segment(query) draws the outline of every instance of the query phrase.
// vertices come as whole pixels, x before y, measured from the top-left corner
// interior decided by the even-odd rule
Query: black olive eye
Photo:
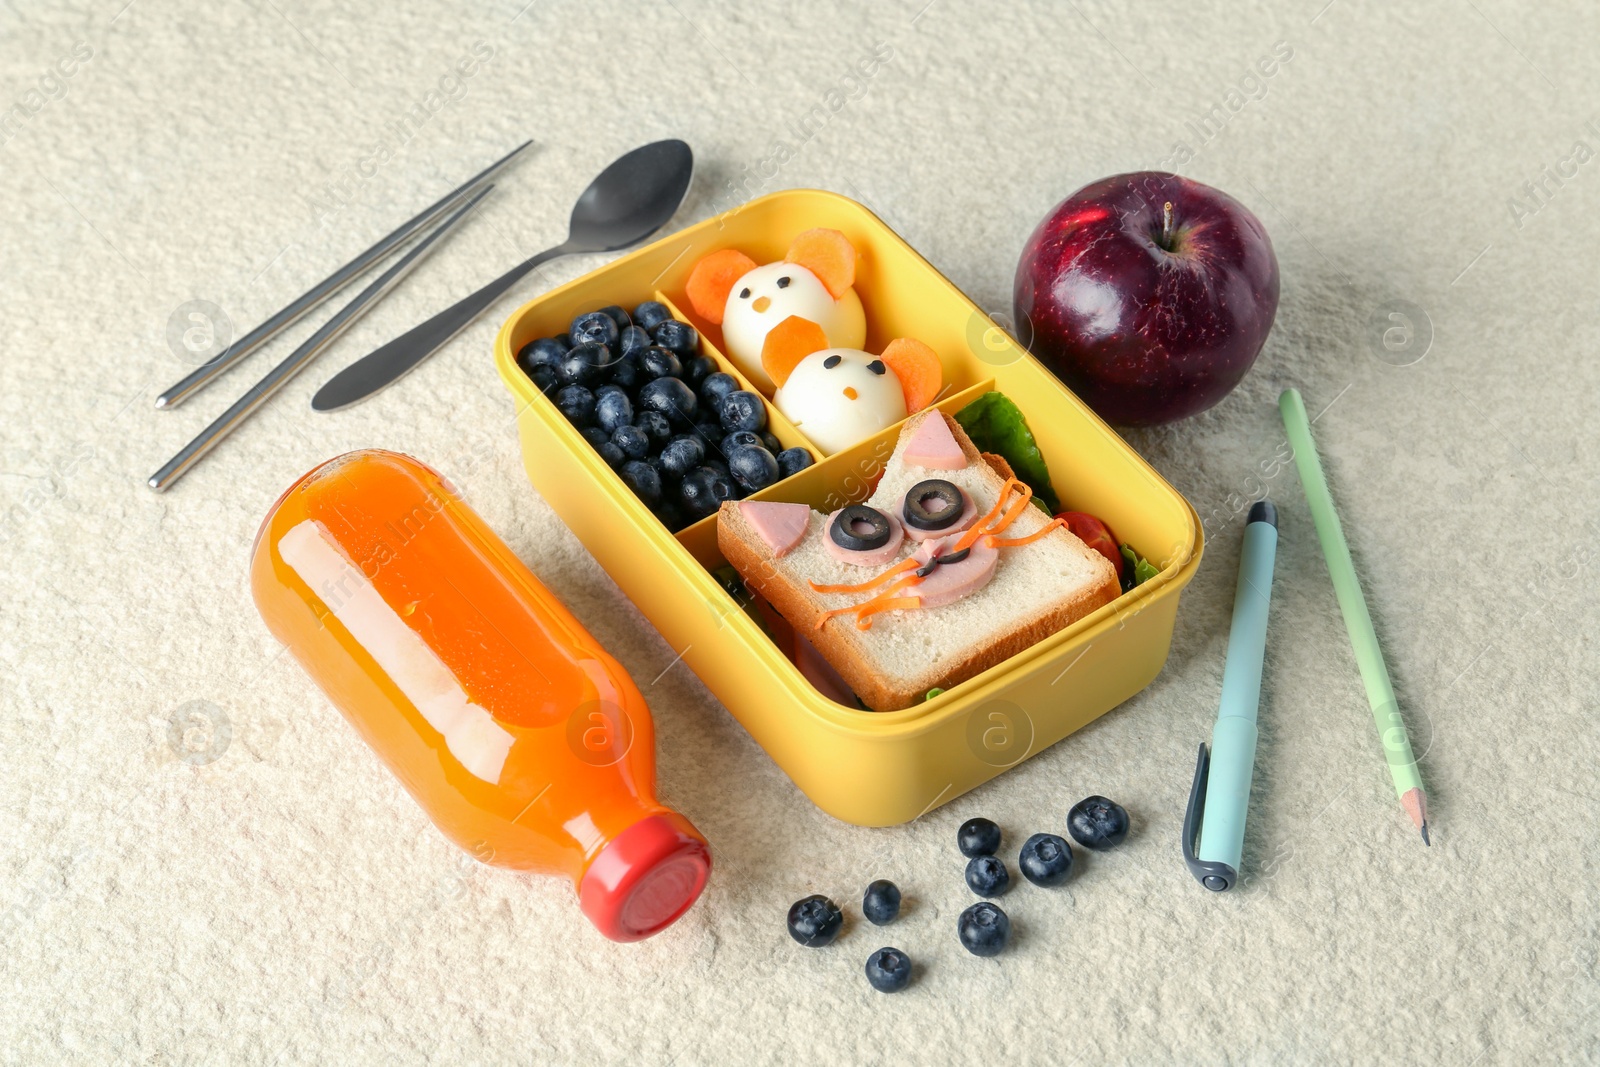
[[[740,298],[745,299],[749,299],[751,295],[751,289],[748,287],[744,287],[739,294]]]
[[[866,505],[850,505],[840,510],[830,527],[829,534],[834,543],[849,551],[871,551],[887,544],[892,534],[892,529],[886,515]]]
[[[886,370],[885,364],[880,360],[873,360],[867,366],[868,370],[877,375],[881,375],[885,374]]]
[[[842,361],[842,357],[836,354],[826,358],[823,366],[827,369],[835,369]]]
[[[778,279],[776,284],[779,289],[786,288],[791,284],[792,279],[788,276],[783,276]]]
[[[928,479],[913,486],[906,494],[903,505],[903,518],[906,524],[919,530],[942,530],[954,525],[964,514],[966,500],[961,489],[953,483],[942,479]]]

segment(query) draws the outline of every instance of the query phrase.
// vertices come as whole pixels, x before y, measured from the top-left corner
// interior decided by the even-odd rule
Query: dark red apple
[[[1041,361],[1109,423],[1151,427],[1208,410],[1234,388],[1255,361],[1273,324],[1279,293],[1279,271],[1269,237],[1257,217],[1233,198],[1209,186],[1172,174],[1141,172],[1111,177],[1086,186],[1059,204],[1031,235],[1019,263],[1013,288],[1017,333]]]

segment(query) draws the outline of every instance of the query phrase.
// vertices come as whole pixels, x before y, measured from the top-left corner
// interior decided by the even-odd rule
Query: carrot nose
[[[760,296],[752,304],[753,309],[758,313],[762,313],[766,311],[772,302],[768,296]]]
[[[857,399],[859,394],[855,388],[848,386],[844,388],[843,393],[846,397],[848,399],[853,401]]]

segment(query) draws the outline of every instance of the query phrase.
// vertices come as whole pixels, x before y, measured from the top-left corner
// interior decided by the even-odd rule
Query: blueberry
[[[740,430],[726,433],[722,436],[721,445],[724,453],[740,447],[764,447],[760,435],[749,431]]]
[[[769,429],[761,432],[762,444],[775,455],[784,449],[780,441]]]
[[[994,822],[983,818],[974,818],[961,826],[958,832],[958,847],[962,854],[970,858],[985,855],[992,855],[998,851],[1001,845],[1001,831]]]
[[[582,429],[581,434],[591,446],[598,450],[601,445],[607,443],[610,439],[610,435],[603,429],[597,426],[590,426]]]
[[[717,373],[717,363],[708,356],[694,356],[683,361],[682,379],[692,388],[697,389],[710,374]]]
[[[597,311],[583,314],[574,319],[570,328],[570,337],[575,345],[592,344],[610,348],[616,345],[620,332],[618,324],[606,313]]]
[[[1000,953],[1006,946],[1010,933],[1010,922],[1005,912],[995,904],[985,901],[973,905],[963,911],[958,920],[958,936],[963,946],[972,954],[982,957],[991,957]]]
[[[613,361],[608,369],[608,378],[611,383],[632,394],[643,379],[637,355],[631,354],[626,356],[618,357]]]
[[[766,414],[763,400],[757,393],[740,390],[730,393],[724,397],[718,411],[721,423],[726,431],[749,430],[758,433],[766,427]]]
[[[594,394],[586,388],[576,385],[568,385],[558,390],[555,395],[556,407],[576,426],[583,427],[591,421],[595,412],[595,401]]]
[[[602,382],[607,367],[614,361],[609,350],[601,346],[585,344],[574,347],[565,354],[556,368],[558,380],[565,385],[592,386]]]
[[[1040,833],[1030,836],[1022,847],[1019,857],[1019,867],[1023,875],[1034,885],[1045,887],[1057,886],[1067,881],[1071,873],[1073,861],[1073,854],[1067,841],[1055,834]]]
[[[705,455],[705,447],[701,439],[693,435],[685,434],[672,438],[662,449],[660,455],[662,467],[675,477],[681,478],[701,463]]]
[[[1072,838],[1085,847],[1094,850],[1105,850],[1119,844],[1126,838],[1129,828],[1129,820],[1126,811],[1118,804],[1102,796],[1093,795],[1077,803],[1068,813],[1068,828]]]
[[[680,484],[679,493],[684,509],[693,521],[716,513],[722,501],[736,498],[735,486],[730,476],[707,463],[692,470],[684,476]]]
[[[762,446],[746,446],[731,449],[723,448],[732,478],[747,492],[756,492],[778,481],[778,468],[775,458]]]
[[[626,457],[618,447],[608,440],[596,449],[610,467],[614,469],[618,468],[626,461]]]
[[[632,316],[634,324],[648,331],[653,329],[661,323],[670,319],[672,315],[665,305],[655,301],[645,301],[636,307]]]
[[[611,442],[619,448],[629,459],[642,460],[649,454],[650,448],[649,438],[645,431],[629,423],[617,428],[611,436]]]
[[[569,347],[565,340],[558,338],[540,338],[525,346],[518,352],[517,361],[527,372],[534,366],[540,364],[556,365]]]
[[[620,355],[625,356],[641,352],[652,345],[651,340],[647,331],[637,326],[630,325],[621,331],[618,342],[618,351]]]
[[[667,377],[678,378],[682,373],[682,366],[677,354],[668,349],[658,346],[652,346],[645,349],[639,356],[641,370],[647,379]]]
[[[792,905],[788,912],[787,923],[789,932],[796,942],[807,947],[822,947],[831,943],[837,936],[842,926],[842,912],[834,902],[822,895],[818,894],[803,898]]]
[[[630,315],[620,306],[613,305],[600,309],[599,313],[607,315],[617,325],[619,332],[629,327],[631,323]]]
[[[661,484],[657,472],[649,464],[636,459],[631,459],[624,462],[620,469],[621,478],[646,506],[653,507],[658,503],[661,497]]]
[[[595,416],[598,426],[608,434],[615,432],[618,428],[632,424],[634,416],[632,403],[626,392],[616,385],[605,385],[596,390],[596,411]]]
[[[644,384],[638,391],[638,404],[645,409],[659,412],[671,418],[677,416],[691,421],[696,412],[698,404],[693,391],[677,378],[656,378]]]
[[[723,399],[728,395],[740,389],[739,381],[729,374],[720,371],[709,374],[701,383],[698,388],[699,395],[714,412],[719,410]]]
[[[884,947],[874,952],[867,960],[865,970],[868,981],[876,990],[886,993],[898,992],[906,987],[911,977],[911,961],[902,951],[891,947]]]
[[[673,432],[670,422],[666,416],[657,411],[646,410],[636,414],[634,424],[646,433],[653,447],[659,448],[672,438]]]
[[[779,451],[775,457],[778,464],[780,478],[786,478],[814,464],[814,458],[807,449],[799,446]]]
[[[996,897],[1004,895],[1010,887],[1010,878],[1009,873],[1002,860],[992,855],[981,855],[969,860],[965,872],[965,880],[970,889],[979,896],[988,897]]]
[[[688,524],[687,519],[680,504],[672,498],[664,497],[653,510],[659,520],[671,531],[675,532]]]
[[[681,357],[686,358],[695,355],[700,337],[694,327],[686,323],[669,318],[655,326],[650,332],[656,344],[674,351]]]
[[[884,925],[894,920],[898,915],[902,899],[900,890],[892,881],[880,879],[869,884],[863,897],[862,910],[866,918],[875,925]]]
[[[554,369],[548,364],[537,364],[527,369],[529,378],[541,392],[548,394],[559,385],[558,379]]]
[[[695,433],[703,439],[709,448],[719,448],[725,434],[719,422],[713,421],[696,421],[694,428]]]

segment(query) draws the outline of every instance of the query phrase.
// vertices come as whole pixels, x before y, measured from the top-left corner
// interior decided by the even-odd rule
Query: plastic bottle
[[[305,475],[272,507],[255,540],[251,576],[254,601],[267,624],[449,839],[487,863],[568,876],[591,923],[614,941],[640,940],[670,925],[699,897],[711,865],[707,844],[690,822],[654,799],[654,733],[648,708],[633,680],[437,473],[407,455],[365,449],[336,458]]]

